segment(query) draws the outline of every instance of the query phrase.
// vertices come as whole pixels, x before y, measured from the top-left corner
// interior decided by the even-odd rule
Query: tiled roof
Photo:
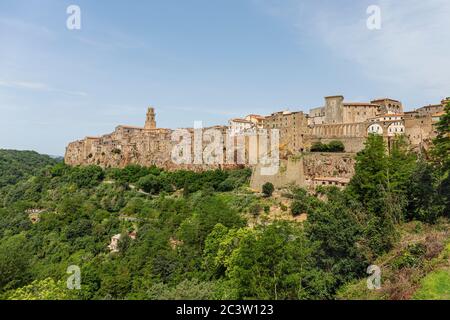
[[[349,183],[350,179],[349,178],[335,177],[315,177],[314,180],[317,181],[332,181],[336,182]]]
[[[343,102],[344,106],[377,106],[379,105],[375,104],[368,102]]]
[[[400,103],[400,101],[394,99],[388,98],[378,98],[371,101],[372,102],[378,102],[387,100],[396,102]]]
[[[244,119],[236,118],[235,119],[231,119],[232,122],[236,122],[247,123],[251,123],[253,122]]]

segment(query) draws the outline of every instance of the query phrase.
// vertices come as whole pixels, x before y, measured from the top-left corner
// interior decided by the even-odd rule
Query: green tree
[[[293,216],[297,216],[301,214],[306,213],[308,209],[307,205],[303,202],[298,200],[294,200],[291,206],[291,212]]]
[[[356,158],[355,173],[348,186],[348,192],[363,205],[368,216],[367,225],[365,231],[366,238],[372,251],[376,255],[385,252],[391,248],[397,236],[395,227],[395,223],[400,221],[405,200],[390,189],[389,170],[390,161],[386,153],[386,147],[382,135],[370,134],[367,139],[364,149],[357,154]]]
[[[257,217],[260,213],[262,210],[262,208],[260,204],[259,203],[255,203],[250,206],[249,211],[251,213],[253,217]]]
[[[160,193],[162,191],[166,191],[171,189],[169,184],[167,184],[165,180],[160,178],[159,176],[151,175],[147,175],[147,176],[140,178],[137,183],[137,187],[141,189],[145,192],[155,195]]]
[[[450,170],[450,103],[447,103],[444,109],[444,114],[441,116],[439,121],[436,125],[437,137],[434,139],[433,144],[432,155],[434,156],[434,160],[445,170]]]
[[[232,251],[225,263],[227,269],[226,274],[237,293],[237,299],[323,299],[330,298],[334,282],[333,276],[316,268],[316,261],[315,256],[317,245],[307,239],[304,233],[296,223],[276,222],[264,228],[247,232],[239,241],[237,248]]]
[[[219,255],[219,250],[223,250],[226,245],[225,239],[229,233],[229,229],[221,224],[216,224],[213,229],[207,237],[205,241],[205,244],[203,252],[204,259],[202,265],[205,270],[208,274],[208,278],[218,278],[224,275],[225,271],[225,267],[223,259],[223,256]]]
[[[313,143],[310,149],[311,152],[343,152],[345,151],[345,147],[342,141],[337,140],[333,140],[326,144],[325,144],[321,142],[317,142]]]
[[[407,191],[407,197],[408,201],[406,211],[406,218],[409,220],[418,220],[431,223],[436,221],[437,217],[442,213],[443,209],[439,195],[436,192],[437,179],[435,177],[433,166],[421,159],[416,166],[415,170],[412,174]]]
[[[370,204],[375,199],[379,199],[382,191],[388,189],[387,177],[388,165],[388,159],[386,153],[386,146],[381,135],[369,134],[363,150],[358,153],[356,157],[355,174],[351,180],[349,185],[349,189],[358,200],[362,203]]]
[[[417,158],[416,154],[408,150],[408,144],[406,138],[402,135],[401,135],[394,138],[388,158],[388,168],[387,177],[389,185],[388,186],[388,190],[402,196],[405,195],[410,184],[411,176],[416,168]]]
[[[35,280],[30,284],[7,293],[6,295],[6,299],[11,300],[69,300],[74,298],[70,291],[65,287],[65,283],[62,281],[55,282],[52,278],[48,278],[43,280]]]
[[[317,142],[313,143],[310,149],[311,152],[324,152],[328,151],[327,146],[321,142]]]
[[[437,190],[440,200],[443,205],[445,214],[450,217],[450,102],[445,107],[444,112],[436,126],[437,136],[433,141],[432,155],[437,167],[440,178]]]
[[[336,286],[352,280],[362,275],[367,264],[367,257],[371,255],[366,239],[365,230],[368,218],[361,205],[352,198],[349,194],[338,189],[331,189],[326,192],[328,200],[309,213],[306,223],[306,231],[312,241],[317,241],[320,245],[317,252],[318,264],[323,270],[333,273],[337,280]]]
[[[80,188],[89,188],[97,186],[103,180],[104,176],[104,172],[102,168],[98,166],[92,166],[80,167],[76,167],[71,170],[69,180],[74,183]]]
[[[265,196],[267,197],[271,197],[274,190],[274,185],[271,183],[270,182],[266,182],[262,187],[262,191]]]
[[[342,141],[336,140],[332,140],[334,141],[330,141],[329,145],[328,143],[328,148],[329,152],[343,152],[345,151],[345,147]]]
[[[0,290],[6,290],[14,288],[24,284],[30,278],[30,271],[29,269],[31,264],[32,254],[30,245],[24,232],[1,240],[0,245]]]
[[[194,279],[190,280],[186,279],[179,283],[174,287],[163,290],[156,298],[160,300],[209,300],[214,299],[215,293],[215,283],[211,282],[199,281],[198,279]]]
[[[38,173],[46,167],[49,166],[55,165],[58,161],[46,155],[42,155],[32,151],[26,151],[8,150],[0,149],[0,188],[9,185],[13,185],[20,181]]]

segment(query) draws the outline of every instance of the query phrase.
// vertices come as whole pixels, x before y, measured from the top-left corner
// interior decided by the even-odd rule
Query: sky
[[[143,126],[147,107],[152,106],[156,109],[158,127],[168,128],[191,127],[195,121],[203,121],[204,126],[227,123],[228,119],[253,113],[266,115],[279,110],[304,111],[323,105],[324,96],[342,94],[346,101],[368,101],[375,98],[389,97],[403,101],[406,111],[437,102],[450,94],[450,41],[450,0],[339,0],[176,0],[134,0],[0,0],[0,148],[30,150],[53,155],[63,155],[68,142],[89,136],[110,133],[119,124]],[[71,30],[66,27],[68,5],[80,6],[81,30]],[[380,7],[381,28],[376,30],[367,29],[367,9],[371,4]]]

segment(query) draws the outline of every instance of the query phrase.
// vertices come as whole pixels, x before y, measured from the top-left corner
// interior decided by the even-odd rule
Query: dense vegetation
[[[246,186],[251,172],[247,169],[224,171],[218,170],[199,173],[188,171],[169,172],[153,167],[129,166],[123,169],[104,169],[95,166],[73,167],[29,159],[27,154],[20,155],[23,163],[36,162],[34,175],[26,175],[0,188],[0,296],[5,299],[303,299],[330,299],[349,296],[354,290],[353,284],[367,277],[366,268],[389,254],[402,240],[402,228],[412,223],[430,228],[441,228],[441,244],[448,240],[448,221],[450,209],[449,106],[438,128],[439,135],[428,157],[411,152],[403,139],[398,137],[389,153],[381,136],[370,135],[364,150],[357,155],[356,174],[346,189],[321,188],[313,195],[301,189],[292,188],[277,195],[269,183],[262,194],[252,192]],[[418,244],[406,247],[391,261],[392,270],[419,267],[443,252],[443,245],[429,249]],[[431,284],[446,277],[437,269],[429,278],[420,273],[416,278],[424,284],[415,297],[436,295]],[[70,265],[79,266],[81,271],[81,290],[66,289],[67,269]],[[118,252],[110,252],[111,236],[121,234]],[[273,216],[275,208],[279,208],[283,218]],[[301,222],[296,218],[306,214],[308,220]]]
[[[42,167],[48,165],[53,165],[57,163],[56,160],[48,156],[41,155],[33,151],[21,151],[0,149],[0,187],[17,183],[20,179],[36,173]]]
[[[333,140],[328,143],[328,144],[320,142],[317,142],[312,145],[310,149],[311,152],[343,152],[345,151],[345,147],[342,141],[337,140]]]

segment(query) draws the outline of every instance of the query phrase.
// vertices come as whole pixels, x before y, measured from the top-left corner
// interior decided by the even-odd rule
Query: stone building
[[[406,135],[413,147],[428,146],[435,135],[435,131],[433,125],[438,119],[437,115],[442,112],[447,100],[442,100],[441,104],[426,106],[411,112],[404,112],[402,102],[389,98],[376,99],[369,102],[345,102],[343,96],[330,96],[325,98],[325,106],[311,109],[308,118],[308,125],[311,130],[305,141],[304,148],[308,149],[314,142],[319,142],[327,143],[333,140],[339,140],[344,143],[346,151],[353,152],[359,152],[364,146],[364,142],[369,133],[384,135],[387,145],[397,135]]]
[[[380,106],[380,112],[384,114],[402,114],[403,112],[403,107],[401,102],[400,101],[388,98],[384,98],[380,99],[376,99],[371,101],[372,104],[375,104]]]
[[[416,110],[404,113],[404,119],[405,133],[410,143],[414,146],[420,149],[427,149],[430,147],[432,140],[436,137],[437,133],[435,127],[436,123],[439,122],[440,118],[444,113],[444,106],[450,102],[450,98],[446,98],[441,101],[441,104],[431,105],[425,106]]]
[[[340,95],[336,96],[331,96],[325,97],[325,104],[323,107],[311,109],[309,115],[311,125],[320,124],[328,124],[351,123],[358,123],[367,121],[367,119],[374,117],[380,113],[380,105],[370,102],[345,102],[343,96]]]
[[[404,112],[402,102],[389,98],[375,99],[368,102],[347,102],[342,95],[324,97],[324,106],[311,109],[308,114],[301,111],[279,111],[266,116],[251,114],[242,119],[231,119],[228,126],[214,126],[209,129],[218,129],[225,144],[230,143],[233,148],[216,156],[223,159],[222,164],[187,163],[187,164],[174,163],[171,156],[175,145],[179,142],[172,137],[174,130],[157,127],[154,108],[148,108],[144,127],[120,125],[115,128],[114,132],[97,137],[88,136],[84,139],[69,143],[66,149],[65,162],[69,165],[99,165],[103,167],[123,167],[129,164],[138,164],[146,166],[154,165],[168,169],[180,169],[201,170],[215,168],[229,168],[244,164],[254,165],[249,160],[255,149],[250,147],[253,138],[251,133],[278,128],[280,135],[280,157],[285,160],[291,155],[295,155],[309,150],[312,144],[316,142],[328,143],[334,140],[339,140],[344,144],[346,152],[353,153],[360,151],[369,133],[381,134],[388,143],[397,135],[405,135],[413,147],[427,149],[436,134],[435,125],[443,113],[444,106],[450,99],[445,99],[439,104],[425,106],[413,111]],[[191,150],[194,154],[195,131],[192,127],[185,130],[191,138]],[[204,150],[210,142],[201,135],[202,146],[200,151]],[[339,178],[322,174],[316,174],[319,179]],[[341,185],[345,180],[329,180]],[[238,142],[242,137],[244,144],[239,147]],[[237,163],[238,157],[245,160]],[[260,154],[258,146],[255,151]],[[231,131],[233,138],[229,137]]]
[[[255,124],[249,120],[245,119],[238,118],[234,118],[229,121],[229,124],[230,132],[233,136],[245,133],[255,128]]]
[[[265,129],[278,129],[280,134],[280,153],[285,156],[304,151],[304,138],[309,132],[307,115],[300,111],[296,112],[286,111],[280,111],[271,114],[263,119],[262,124]]]
[[[156,124],[154,108],[150,107],[147,112],[145,125],[144,128],[148,130],[155,129],[156,129]]]
[[[263,124],[265,117],[260,115],[250,114],[245,117],[245,120],[250,121],[257,129],[261,129],[263,128]]]
[[[114,132],[97,137],[88,136],[84,139],[69,143],[66,148],[65,163],[72,166],[83,165],[98,165],[102,167],[124,167],[130,164],[138,164],[144,166],[150,166],[155,165],[169,170],[176,169],[202,170],[220,168],[231,168],[241,165],[235,161],[226,161],[230,158],[244,153],[244,158],[248,146],[244,144],[243,151],[237,146],[233,145],[237,154],[230,155],[225,153],[216,156],[222,159],[216,163],[209,163],[203,156],[203,152],[208,146],[210,142],[206,136],[208,129],[214,129],[221,134],[220,141],[226,142],[228,131],[228,126],[216,126],[204,128],[199,149],[200,161],[195,156],[196,134],[193,128],[180,129],[180,131],[187,136],[191,156],[188,163],[176,163],[173,159],[173,149],[184,137],[177,139],[173,138],[174,129],[156,128],[155,113],[153,108],[149,107],[144,127],[120,125],[115,128]],[[248,139],[244,142],[248,143]]]

